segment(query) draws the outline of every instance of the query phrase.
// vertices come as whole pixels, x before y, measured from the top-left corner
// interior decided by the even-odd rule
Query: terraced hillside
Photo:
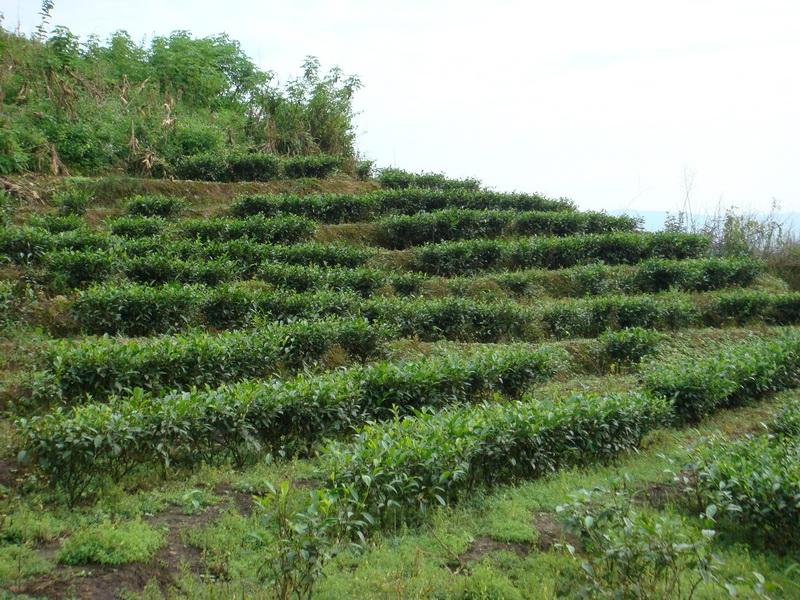
[[[12,206],[0,235],[3,362],[2,531],[0,535],[0,583],[10,593],[35,597],[250,598],[292,597],[509,598],[597,597],[650,598],[799,597],[800,467],[798,379],[800,372],[800,296],[750,255],[714,255],[705,236],[672,232],[644,233],[633,218],[579,211],[569,200],[482,190],[475,181],[387,173],[380,188],[375,182],[328,184],[326,194],[310,179],[283,193],[255,193],[244,184],[188,197],[152,194],[86,199],[79,182],[45,202]]]

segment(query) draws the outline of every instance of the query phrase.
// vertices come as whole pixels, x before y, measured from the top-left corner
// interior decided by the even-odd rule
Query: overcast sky
[[[65,25],[81,36],[125,29],[137,40],[183,28],[201,36],[224,32],[237,39],[262,68],[274,70],[283,78],[297,74],[304,56],[312,55],[360,76],[365,87],[357,95],[359,150],[378,164],[446,172],[454,176],[476,176],[495,189],[531,191],[573,198],[583,209],[676,210],[683,205],[685,173],[693,180],[692,197],[695,208],[721,203],[749,210],[767,210],[775,197],[784,211],[800,211],[800,3],[796,0],[652,0],[442,1],[296,0],[281,2],[232,0],[55,0],[52,24]],[[39,0],[0,0],[6,26],[31,31],[38,22]]]

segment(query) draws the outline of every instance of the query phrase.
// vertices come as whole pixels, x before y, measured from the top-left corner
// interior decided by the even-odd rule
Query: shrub
[[[78,288],[88,283],[104,280],[114,272],[116,265],[114,255],[106,250],[94,251],[84,251],[64,250],[47,253],[44,257],[43,263],[49,280],[54,289],[59,290]]]
[[[235,215],[244,216],[260,213],[270,216],[286,213],[301,215],[321,222],[334,223],[353,221],[370,221],[382,215],[413,215],[417,213],[451,209],[535,211],[574,211],[576,207],[570,202],[562,199],[556,200],[537,195],[483,191],[408,189],[394,190],[381,190],[361,195],[343,194],[281,195],[245,195],[238,197],[231,207]]]
[[[175,172],[178,178],[189,180],[212,181],[223,181],[227,176],[228,165],[225,157],[217,152],[211,151],[181,158],[175,166]]]
[[[189,219],[180,222],[178,229],[182,236],[204,240],[214,240],[227,241],[245,237],[260,243],[292,243],[308,239],[313,233],[315,229],[315,223],[305,218],[292,215],[270,218],[258,215],[242,219],[228,218],[224,217]]]
[[[286,325],[274,325],[262,329],[211,334],[198,332],[128,341],[123,344],[113,338],[88,339],[77,343],[55,341],[47,349],[44,356],[46,380],[53,383],[62,401],[75,402],[89,395],[98,400],[110,394],[119,394],[136,387],[155,392],[198,386],[216,385],[250,377],[264,377],[285,371],[301,369],[324,359],[325,355],[334,348],[339,348],[354,358],[365,359],[375,354],[391,332],[385,328],[373,326],[361,319],[347,321],[329,320],[299,321]]]
[[[674,404],[676,419],[680,422],[695,422],[723,406],[729,406],[750,398],[796,385],[800,379],[800,335],[790,334],[773,340],[745,341],[726,348],[700,359],[691,360],[681,357],[668,361],[661,360],[648,364],[643,373],[644,386],[651,392],[666,397]]]
[[[415,187],[442,190],[463,190],[476,191],[480,189],[480,181],[476,179],[455,179],[447,178],[444,174],[427,172],[419,173],[414,173],[395,168],[385,168],[379,171],[378,180],[383,188],[392,189],[403,189]]]
[[[800,532],[800,444],[795,440],[775,439],[768,435],[761,435],[737,440],[712,443],[696,452],[694,457],[698,496],[700,501],[717,509],[718,518],[727,520],[736,526],[753,532],[782,548],[797,545],[797,537]]]
[[[46,214],[44,215],[33,215],[28,222],[29,226],[40,228],[54,234],[86,228],[86,223],[83,218],[75,214],[61,215]]]
[[[244,277],[244,267],[231,260],[223,258],[214,258],[203,260],[183,260],[168,256],[154,254],[137,257],[121,258],[119,265],[121,272],[131,280],[139,283],[158,284],[173,282],[213,286]]]
[[[785,403],[773,420],[769,425],[771,431],[776,434],[790,438],[800,438],[800,399],[795,398]]]
[[[132,562],[147,562],[165,542],[164,534],[156,529],[140,521],[116,523],[106,521],[92,525],[89,525],[77,530],[64,541],[58,555],[58,561],[63,564],[73,565],[84,564],[94,564],[115,565]]]
[[[229,155],[227,161],[227,179],[234,181],[265,181],[273,179],[278,176],[280,165],[280,161],[278,157],[272,154],[260,152],[240,152]]]
[[[606,460],[638,445],[644,434],[668,421],[670,406],[665,400],[635,393],[608,396],[582,395],[552,403],[532,401],[484,404],[476,407],[459,407],[432,413],[425,412],[384,424],[366,426],[351,443],[333,442],[323,452],[323,468],[329,475],[329,489],[352,504],[356,515],[366,514],[365,520],[386,526],[418,521],[430,508],[456,501],[480,485],[491,485],[549,474],[555,469]]]
[[[86,212],[88,205],[93,199],[89,191],[73,188],[54,193],[53,198],[53,203],[56,207],[59,215],[64,216],[74,215],[75,216],[83,216]]]
[[[57,234],[52,234],[42,229],[30,227],[7,227],[0,230],[0,255],[11,262],[24,263],[37,262],[47,252],[53,250],[97,250],[106,248],[110,246],[110,236],[95,233],[85,229],[65,231]]]
[[[583,552],[578,553],[574,547],[567,548],[570,555],[582,564],[583,587],[578,591],[578,597],[601,598],[693,598],[701,584],[707,584],[725,595],[732,595],[737,588],[723,577],[723,562],[715,554],[713,544],[715,531],[708,529],[700,530],[683,517],[659,513],[637,506],[629,492],[615,487],[611,490],[597,489],[574,496],[572,503],[558,506],[557,511],[566,525],[580,540]],[[754,580],[757,588],[761,588],[757,576]],[[745,581],[740,576],[736,581]]]
[[[620,364],[632,364],[640,362],[642,358],[654,352],[661,338],[659,332],[638,327],[633,327],[615,331],[608,331],[599,336],[598,340],[601,356],[605,362]]]
[[[369,196],[359,196],[339,194],[309,195],[305,196],[287,195],[244,195],[237,197],[230,207],[236,216],[247,216],[261,214],[268,216],[278,216],[284,214],[292,214],[309,218],[326,223],[335,223],[370,220],[375,207]]]
[[[325,154],[315,154],[317,155],[295,156],[284,159],[282,165],[284,173],[288,178],[302,178],[307,177],[324,178],[331,174],[335,169],[339,167],[341,160],[337,157]]]
[[[140,216],[135,216],[121,217],[108,221],[108,227],[112,234],[124,237],[149,237],[158,235],[163,231],[166,225],[166,221],[161,216]]]
[[[706,251],[709,241],[701,235],[662,233],[629,233],[625,232],[564,237],[547,237],[518,240],[477,240],[445,242],[414,248],[411,252],[411,267],[422,272],[438,275],[466,274],[489,269],[514,269],[536,267],[555,269],[598,261],[602,261],[608,264],[634,264],[646,258],[657,257],[676,259],[698,257]]]
[[[91,333],[108,333],[113,332],[128,335],[146,335],[156,332],[166,333],[183,329],[189,324],[198,322],[205,291],[203,287],[169,284],[159,287],[152,287],[134,284],[123,286],[109,285],[94,286],[79,293],[70,306],[70,314],[84,331]]]
[[[374,161],[368,160],[360,160],[356,162],[355,171],[356,178],[362,181],[368,180],[372,177],[374,164]]]
[[[573,211],[556,212],[552,211],[544,212],[501,210],[445,209],[438,211],[385,217],[378,222],[378,231],[381,242],[391,248],[401,248],[447,240],[498,237],[502,235],[569,235],[583,233],[602,233],[635,229],[638,224],[636,220],[628,217],[616,217],[598,213],[581,213]]]
[[[185,202],[180,198],[156,195],[138,195],[129,199],[126,203],[126,210],[129,215],[148,217],[172,217],[178,215],[185,207]]]
[[[47,414],[17,421],[26,455],[73,501],[108,478],[116,479],[138,463],[193,464],[203,460],[216,461],[229,456],[239,463],[247,453],[262,450],[262,443],[275,450],[296,451],[325,436],[346,433],[369,418],[387,418],[397,411],[408,413],[421,406],[440,406],[454,402],[475,402],[495,392],[517,395],[529,384],[551,377],[564,361],[564,353],[550,348],[537,349],[509,347],[435,357],[400,363],[372,363],[314,377],[306,375],[269,382],[253,381],[207,390],[193,390],[157,398],[139,392],[110,404],[88,404],[66,411],[59,407]]]

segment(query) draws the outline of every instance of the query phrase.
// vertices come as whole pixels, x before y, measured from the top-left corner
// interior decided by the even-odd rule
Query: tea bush
[[[308,219],[292,215],[270,218],[257,215],[243,219],[229,218],[224,217],[188,219],[181,221],[176,228],[180,236],[206,241],[209,240],[228,241],[241,238],[247,238],[256,242],[273,244],[284,243],[292,243],[308,239],[314,232],[316,226],[314,222]]]
[[[654,353],[657,346],[662,337],[658,332],[640,327],[632,327],[616,331],[609,331],[600,335],[598,339],[601,357],[606,363],[623,364],[634,364],[640,362],[644,357]]]
[[[305,451],[306,445],[326,436],[346,433],[368,419],[389,417],[395,412],[408,413],[421,406],[442,406],[455,402],[475,402],[495,392],[516,396],[528,385],[552,376],[565,360],[563,351],[547,348],[508,347],[493,348],[398,363],[386,362],[354,367],[317,376],[304,375],[287,379],[241,383],[210,390],[198,390],[155,397],[138,392],[109,404],[88,404],[68,410],[58,408],[44,415],[18,420],[17,424],[22,437],[25,456],[73,501],[110,478],[116,479],[139,464],[196,464],[202,461],[218,462],[225,457],[241,463],[246,455],[267,446],[275,450]]]
[[[260,152],[238,152],[228,156],[226,168],[226,179],[232,181],[267,181],[278,177],[280,168],[280,160],[276,155]]]
[[[446,209],[438,211],[386,217],[377,222],[380,242],[390,248],[401,248],[450,240],[499,237],[505,235],[554,235],[561,236],[591,233],[606,233],[614,231],[629,231],[637,228],[638,223],[636,219],[624,216],[618,217],[601,213],[566,211],[559,212],[553,211],[546,212],[502,210]]]
[[[406,190],[382,190],[360,195],[345,194],[295,195],[241,195],[231,205],[233,213],[238,216],[261,214],[272,216],[286,213],[300,215],[325,223],[337,223],[359,221],[372,221],[383,215],[405,215],[449,209],[539,211],[575,211],[574,205],[570,201],[550,199],[537,195],[483,191],[410,189]]]
[[[364,427],[352,442],[333,442],[322,453],[323,469],[329,476],[328,488],[351,503],[356,514],[364,514],[364,520],[385,527],[417,522],[431,508],[456,502],[477,487],[510,482],[518,479],[544,476],[557,469],[610,459],[623,451],[635,448],[647,432],[668,422],[671,408],[666,400],[637,393],[606,395],[580,395],[550,403],[532,400],[445,409],[435,413],[421,412],[413,416]]]
[[[660,360],[647,365],[643,373],[644,386],[651,392],[667,398],[674,404],[676,419],[680,422],[694,422],[710,414],[721,407],[734,405],[747,399],[797,385],[800,380],[800,335],[793,333],[774,339],[741,342],[699,359],[688,360],[682,357],[668,361]]]
[[[80,216],[73,214],[61,215],[45,214],[43,215],[34,215],[28,220],[27,225],[43,229],[54,234],[86,228],[87,222]]]
[[[337,223],[361,221],[366,221],[372,218],[375,204],[368,195],[364,196],[340,194],[302,195],[280,194],[282,195],[243,195],[236,198],[231,206],[232,213],[241,217],[261,214],[267,216],[277,216],[286,214],[302,216],[325,223]]]
[[[161,217],[165,218],[177,216],[183,211],[186,206],[185,202],[180,198],[156,195],[137,195],[127,200],[125,207],[127,214],[136,216],[151,217]]]
[[[157,216],[130,216],[112,219],[106,222],[111,233],[118,236],[134,238],[149,237],[159,235],[164,229],[167,223],[163,217]]]
[[[443,190],[465,190],[476,191],[480,189],[480,180],[470,178],[460,179],[447,178],[444,174],[427,172],[415,173],[395,168],[385,168],[380,171],[377,179],[383,188],[392,189],[421,188]]]
[[[81,217],[85,214],[89,204],[93,199],[90,192],[74,188],[56,192],[54,192],[52,201],[60,216],[76,216]]]
[[[105,337],[74,342],[68,341],[52,342],[45,351],[42,359],[46,384],[41,390],[46,393],[55,388],[61,402],[78,402],[91,395],[96,400],[111,394],[120,394],[135,387],[154,392],[197,386],[214,385],[251,377],[263,377],[306,367],[320,361],[334,348],[339,348],[350,357],[363,360],[376,354],[392,332],[388,329],[371,325],[362,319],[302,321],[256,329],[213,334],[198,332],[133,340],[122,343],[117,339]]]
[[[506,269],[510,270],[535,267],[555,269],[599,261],[609,264],[633,264],[648,258],[659,257],[673,259],[697,258],[706,252],[709,241],[704,236],[692,234],[652,233],[612,233],[575,236],[561,238],[555,237],[532,238],[520,240],[477,240],[445,242],[418,247],[411,250],[411,268],[433,275],[452,275],[467,274],[490,269]]]
[[[736,527],[749,531],[781,548],[796,546],[800,529],[800,444],[796,438],[783,439],[764,434],[732,441],[717,441],[696,452],[694,456],[697,492],[702,502],[717,507],[717,518],[726,520]]]
[[[286,177],[293,178],[303,178],[307,177],[316,178],[324,178],[328,176],[336,169],[340,166],[341,159],[337,157],[325,154],[316,154],[318,155],[297,156],[289,157],[282,160],[282,168]]]

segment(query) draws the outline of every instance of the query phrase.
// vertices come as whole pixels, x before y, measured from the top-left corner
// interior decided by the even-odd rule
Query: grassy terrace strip
[[[563,349],[506,346],[479,350],[465,356],[463,352],[398,363],[384,362],[350,368],[317,376],[305,376],[269,382],[247,382],[209,390],[175,393],[158,398],[139,393],[109,404],[89,404],[17,421],[27,456],[72,500],[109,477],[117,479],[141,464],[192,464],[229,458],[239,462],[248,454],[267,448],[300,450],[324,436],[342,434],[369,419],[386,418],[397,412],[408,413],[421,406],[439,407],[455,402],[476,402],[495,393],[516,396],[532,383],[552,377],[566,358]]]
[[[773,340],[748,341],[731,346],[714,355],[689,362],[680,358],[670,362],[659,360],[646,367],[643,374],[644,386],[651,392],[668,398],[674,405],[675,418],[679,422],[694,422],[725,406],[731,406],[753,397],[795,386],[800,382],[800,333],[792,332]]]
[[[637,326],[662,330],[694,326],[719,326],[757,322],[779,325],[800,324],[800,292],[778,294],[751,290],[732,290],[692,295],[678,292],[629,296],[615,295],[524,304],[506,300],[482,301],[454,297],[432,298],[362,298],[353,292],[327,289],[297,293],[245,284],[214,287],[170,284],[158,287],[135,284],[95,286],[79,293],[67,307],[69,316],[78,328],[85,333],[140,335],[167,333],[198,326],[225,329],[246,327],[258,322],[327,316],[365,317],[371,322],[393,326],[402,336],[417,336],[424,340],[447,339],[467,341],[537,340],[576,337],[594,337],[606,330]]]
[[[613,216],[598,212],[486,210],[462,209],[447,209],[438,211],[419,213],[411,215],[392,215],[378,221],[376,237],[382,246],[397,249],[449,240],[502,237],[509,236],[548,235],[562,236],[595,233],[607,233],[617,231],[632,231],[638,228],[638,219],[626,216]]]
[[[240,216],[259,214],[271,216],[285,214],[299,215],[324,223],[362,222],[373,221],[382,216],[393,214],[411,214],[446,209],[459,209],[535,211],[560,211],[575,210],[573,203],[563,199],[556,200],[537,195],[468,190],[437,190],[413,189],[383,190],[361,195],[339,194],[303,195],[243,195],[236,199],[231,207],[233,214]]]
[[[72,403],[85,400],[88,395],[97,400],[138,387],[154,393],[196,386],[217,385],[247,378],[265,377],[298,370],[325,359],[331,353],[336,354],[335,360],[340,362],[348,358],[365,359],[375,355],[393,332],[384,328],[371,325],[362,319],[346,320],[331,320],[298,321],[259,329],[210,334],[203,332],[190,332],[182,335],[126,340],[104,337],[77,341],[59,341],[49,344],[44,352],[42,363],[47,366],[37,381],[34,396],[45,400]]]
[[[486,270],[516,270],[526,268],[536,268],[556,269],[594,262],[603,262],[609,264],[633,264],[649,258],[685,259],[701,257],[709,249],[709,239],[702,235],[678,233],[630,233],[595,234],[565,237],[549,237],[514,240],[477,240],[455,241],[427,245],[411,249],[407,268],[429,274],[449,276],[469,274]]]
[[[495,403],[447,409],[434,413],[422,412],[414,416],[366,426],[352,442],[333,442],[323,452],[323,470],[329,475],[328,489],[351,505],[358,518],[385,528],[418,521],[430,508],[457,501],[477,487],[546,475],[557,469],[610,459],[623,451],[637,447],[646,433],[669,422],[671,406],[667,400],[639,393],[606,395],[580,395],[550,403],[526,399],[519,402]]]

